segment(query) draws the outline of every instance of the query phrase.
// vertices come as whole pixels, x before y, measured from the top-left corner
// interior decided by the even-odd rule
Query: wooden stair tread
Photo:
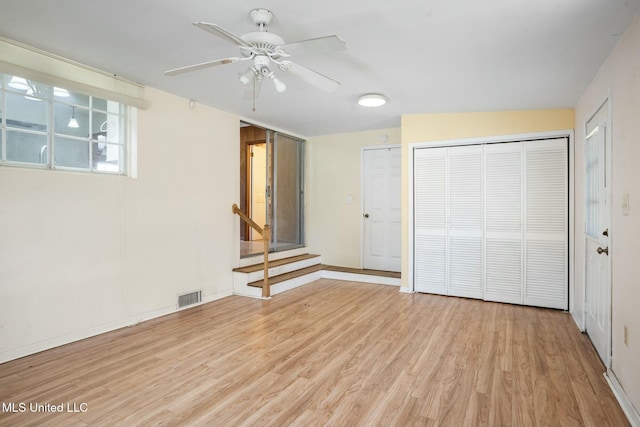
[[[348,273],[368,275],[384,277],[395,278],[401,278],[401,273],[399,272],[386,271],[382,270],[362,269],[346,267],[335,266],[327,265],[323,265],[323,270]]]
[[[310,254],[305,254],[299,255],[272,261],[269,261],[269,268],[276,267],[299,261],[305,260],[317,257],[320,255]],[[260,263],[242,267],[234,268],[233,272],[250,273],[264,270],[264,263]]]
[[[317,264],[312,266],[306,267],[301,269],[286,273],[275,276],[269,277],[269,281],[270,287],[274,285],[281,282],[299,277],[308,274],[322,270],[323,268],[322,264]],[[263,280],[259,280],[254,282],[248,283],[248,286],[260,288],[264,287],[263,286]]]

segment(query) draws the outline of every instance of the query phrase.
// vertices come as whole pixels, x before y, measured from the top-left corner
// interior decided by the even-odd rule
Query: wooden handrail
[[[244,221],[261,234],[264,245],[264,276],[262,290],[262,298],[270,298],[270,284],[268,278],[268,260],[269,244],[271,236],[270,226],[267,224],[261,227],[244,213],[236,204],[232,204],[232,210],[234,214],[236,214]]]
[[[258,232],[258,233],[263,234],[263,229],[255,222],[244,213],[237,205],[238,204],[234,204],[233,203],[232,208],[233,213],[239,215],[241,219],[245,221],[247,223]]]

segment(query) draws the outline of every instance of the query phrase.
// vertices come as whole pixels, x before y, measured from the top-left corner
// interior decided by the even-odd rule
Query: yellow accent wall
[[[403,178],[402,183],[402,287],[408,287],[407,281],[409,265],[408,252],[408,208],[409,204],[408,185],[409,181],[408,168],[408,162],[409,144],[419,142],[428,142],[531,133],[573,129],[575,118],[574,109],[551,109],[547,110],[534,110],[483,112],[457,113],[417,114],[403,115],[401,123],[402,165]]]

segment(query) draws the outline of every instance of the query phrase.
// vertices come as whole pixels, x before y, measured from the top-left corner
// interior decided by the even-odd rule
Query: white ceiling
[[[104,0],[3,0],[0,12],[0,35],[183,97],[207,104],[256,122],[308,137],[317,135],[400,126],[400,115],[411,113],[483,111],[573,107],[638,9],[640,0],[326,0],[312,2],[276,0]],[[247,12],[258,7],[271,10],[275,16],[269,29],[289,42],[338,33],[347,42],[348,50],[332,54],[299,56],[291,59],[343,83],[338,93],[327,94],[286,73],[277,74],[288,86],[286,93],[277,93],[269,81],[264,84],[254,113],[250,101],[243,97],[244,88],[236,79],[247,63],[230,64],[172,77],[163,76],[166,70],[205,61],[239,55],[235,45],[191,25],[195,21],[213,22],[239,35],[256,29]],[[382,93],[390,99],[385,106],[375,109],[359,107],[356,102],[359,95],[372,92]]]

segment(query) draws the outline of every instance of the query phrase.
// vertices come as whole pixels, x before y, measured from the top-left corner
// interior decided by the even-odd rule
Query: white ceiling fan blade
[[[288,71],[309,83],[327,92],[336,92],[341,86],[340,82],[332,79],[306,67],[290,61],[282,61],[280,68],[285,71]]]
[[[234,57],[228,58],[210,61],[205,62],[188,66],[178,68],[166,71],[164,74],[168,76],[172,76],[188,72],[210,67],[238,62],[238,61],[242,60],[241,58]]]
[[[201,22],[195,22],[192,24],[199,28],[232,42],[233,43],[243,47],[252,48],[253,46],[252,44],[244,40],[239,36],[223,28],[216,24]]]
[[[340,36],[333,35],[289,43],[282,46],[281,47],[291,54],[296,55],[306,54],[327,53],[345,50],[347,49],[347,44]]]

